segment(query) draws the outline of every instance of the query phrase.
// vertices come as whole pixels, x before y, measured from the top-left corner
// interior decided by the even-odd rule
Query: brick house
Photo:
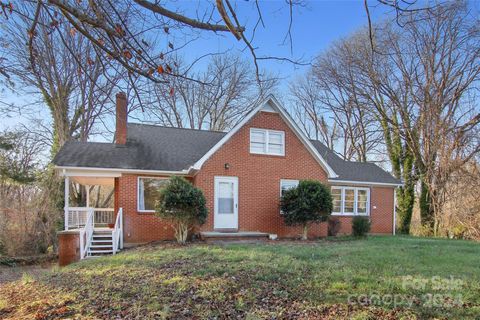
[[[206,237],[215,236],[225,237],[239,235],[249,236],[276,235],[280,237],[297,237],[301,232],[300,228],[285,226],[279,207],[279,199],[283,190],[296,186],[299,180],[314,179],[330,186],[334,202],[334,214],[341,222],[341,233],[351,233],[351,218],[356,215],[370,216],[373,234],[394,234],[395,208],[394,190],[402,183],[374,164],[344,161],[319,141],[309,140],[273,96],[250,112],[230,132],[219,132],[127,123],[127,106],[125,94],[118,93],[117,104],[115,143],[68,142],[58,153],[54,160],[55,168],[65,179],[65,231],[59,234],[62,263],[100,253],[116,253],[125,243],[140,243],[173,238],[173,231],[167,223],[154,215],[155,192],[173,175],[184,176],[204,192],[209,210],[208,221],[196,231]],[[85,185],[108,185],[114,187],[114,208],[91,208],[89,204],[81,208],[69,207],[69,189],[70,181]],[[327,236],[327,223],[321,223],[310,228],[309,238]]]

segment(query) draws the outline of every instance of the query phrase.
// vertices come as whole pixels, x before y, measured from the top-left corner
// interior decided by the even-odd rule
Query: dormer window
[[[250,153],[255,154],[261,154],[283,156],[285,155],[285,136],[284,131],[279,131],[263,129],[251,128],[250,131]]]

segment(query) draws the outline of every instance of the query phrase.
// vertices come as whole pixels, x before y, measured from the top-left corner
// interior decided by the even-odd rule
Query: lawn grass
[[[19,281],[0,288],[0,318],[32,317],[151,318],[193,319],[222,318],[261,319],[265,318],[304,319],[375,319],[480,318],[480,244],[467,241],[404,237],[377,237],[358,240],[342,238],[315,242],[281,242],[262,244],[242,244],[212,245],[194,244],[183,247],[172,245],[150,246],[124,252],[115,256],[86,260],[56,271],[38,280]]]

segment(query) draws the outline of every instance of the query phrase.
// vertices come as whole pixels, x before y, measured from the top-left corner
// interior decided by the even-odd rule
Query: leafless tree
[[[296,79],[290,84],[290,93],[292,97],[291,101],[296,119],[302,126],[303,130],[307,133],[310,138],[321,141],[330,149],[334,150],[340,137],[336,120],[331,125],[328,117],[332,115],[328,111],[328,107],[322,104],[320,91],[317,86],[312,72],[308,72],[305,77]]]
[[[356,38],[352,38],[348,41],[341,41],[333,44],[327,52],[319,56],[314,63],[311,70],[304,80],[291,85],[291,91],[301,109],[317,125],[314,125],[315,130],[326,131],[321,128],[328,128],[322,123],[326,116],[332,119],[332,126],[337,132],[328,134],[322,133],[323,141],[328,143],[332,138],[340,138],[342,143],[338,143],[342,149],[339,153],[347,160],[367,161],[367,155],[371,154],[378,146],[381,140],[381,132],[376,124],[376,120],[368,110],[368,106],[358,89],[357,80],[357,74],[354,63],[355,44]]]
[[[422,185],[420,199],[423,224],[431,227],[435,235],[438,231],[446,184],[450,176],[480,152],[480,143],[478,137],[480,118],[476,96],[480,77],[480,31],[478,27],[479,17],[468,10],[466,3],[458,2],[436,7],[434,10],[416,13],[406,18],[401,36],[389,36],[386,40],[387,48],[391,48],[392,58],[397,69],[393,74],[401,76],[404,84],[408,89],[411,103],[398,110],[404,124],[401,132],[413,155]]]
[[[16,84],[12,89],[25,94],[35,94],[39,99],[40,104],[44,105],[52,120],[52,128],[47,128],[51,133],[51,139],[54,152],[66,142],[72,139],[86,141],[90,134],[95,132],[99,122],[109,111],[107,106],[112,104],[110,98],[112,91],[118,83],[118,77],[115,70],[106,66],[86,39],[73,33],[63,33],[55,32],[49,22],[50,17],[41,11],[37,19],[38,25],[35,30],[35,37],[30,37],[25,31],[30,27],[30,20],[26,18],[19,18],[7,25],[9,31],[1,36],[2,47],[6,48],[9,53],[9,68]],[[27,15],[33,8],[27,4],[17,9]],[[65,25],[54,27],[65,29]],[[42,112],[43,118],[46,112]]]
[[[227,54],[212,57],[205,71],[191,76],[201,80],[200,82],[192,81],[181,78],[177,78],[171,82],[171,88],[167,90],[164,86],[153,84],[152,89],[145,92],[149,97],[145,109],[145,115],[149,121],[168,126],[215,130],[222,131],[232,127],[241,117],[260,101],[272,90],[276,83],[274,78],[262,81],[259,86],[255,79],[255,71],[248,62],[237,56]],[[174,64],[180,66],[183,64],[179,62]]]

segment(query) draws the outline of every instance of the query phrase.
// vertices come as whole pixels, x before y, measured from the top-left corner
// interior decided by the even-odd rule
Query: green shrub
[[[287,225],[292,226],[298,225],[303,227],[302,239],[306,241],[308,233],[308,228],[310,224],[326,221],[331,213],[333,207],[331,194],[329,188],[317,181],[305,180],[299,182],[299,185],[295,188],[285,191],[281,199],[281,208],[284,220]]]
[[[355,216],[352,220],[352,235],[358,237],[362,237],[367,235],[367,234],[370,230],[371,225],[370,220],[368,217],[359,216]]]
[[[158,216],[167,220],[171,221],[173,227],[175,231],[175,235],[177,242],[184,244],[187,239],[189,231],[196,225],[201,225],[205,223],[208,213],[206,206],[206,201],[202,191],[194,186],[184,178],[175,176],[170,179],[168,184],[160,190],[159,200],[156,206],[156,211]]]

